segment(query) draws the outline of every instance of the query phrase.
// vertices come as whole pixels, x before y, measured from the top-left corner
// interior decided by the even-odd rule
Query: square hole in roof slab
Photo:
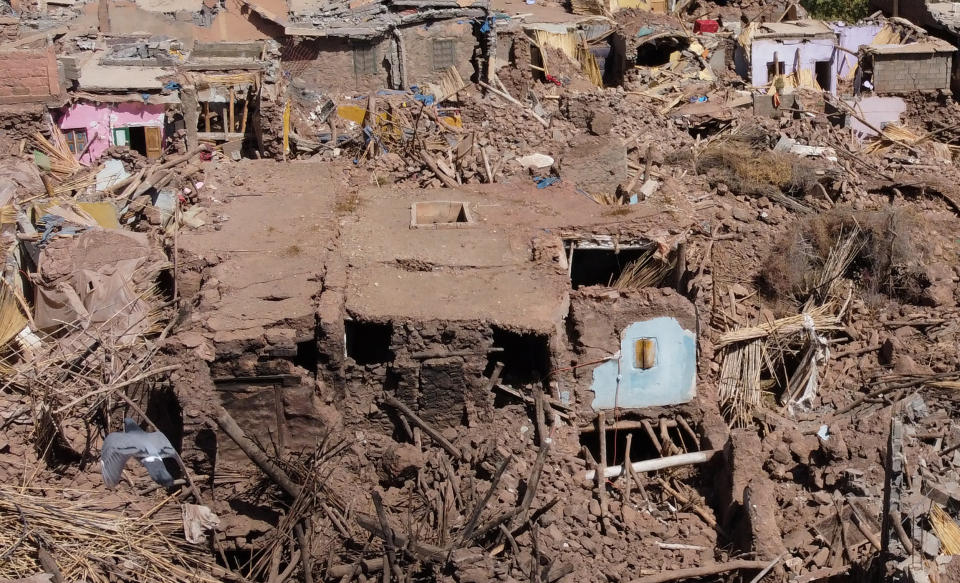
[[[411,207],[411,228],[461,228],[475,223],[466,203],[457,201],[426,201],[424,202],[414,202]]]

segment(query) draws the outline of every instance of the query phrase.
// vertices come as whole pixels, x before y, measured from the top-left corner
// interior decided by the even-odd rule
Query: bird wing
[[[104,482],[108,488],[113,488],[119,483],[123,469],[130,457],[139,457],[146,454],[138,434],[131,434],[120,432],[115,432],[107,435],[104,440],[101,452],[101,469]]]
[[[163,433],[158,431],[156,432],[145,433],[143,436],[150,455],[166,458],[178,458],[178,453],[169,440]]]
[[[168,439],[162,432],[139,433],[139,436],[145,444],[146,455],[137,457],[147,470],[152,479],[161,485],[168,486],[172,484],[174,480],[164,464],[163,459],[168,458],[179,459],[177,452]]]
[[[173,484],[174,479],[166,468],[162,457],[156,456],[148,456],[140,459],[141,464],[146,468],[149,474],[154,481],[164,486],[169,486]]]

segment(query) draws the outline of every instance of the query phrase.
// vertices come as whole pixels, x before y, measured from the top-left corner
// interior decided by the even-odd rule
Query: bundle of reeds
[[[613,283],[614,288],[623,290],[628,289],[639,289],[658,285],[671,271],[674,266],[670,263],[654,258],[655,249],[650,249],[639,258],[631,262],[623,269],[618,277]]]
[[[36,132],[33,136],[36,148],[50,158],[50,170],[59,179],[67,178],[80,170],[83,166],[79,163],[70,150],[63,135],[57,127],[51,126],[51,139],[47,140],[40,132]]]
[[[949,144],[945,144],[932,140],[932,134],[920,135],[913,131],[901,125],[895,124],[888,124],[882,128],[882,135],[875,136],[871,142],[863,148],[863,152],[869,154],[880,154],[884,153],[896,145],[917,146],[925,142],[937,144],[949,151],[954,153],[960,150],[960,146]]]
[[[951,555],[955,555],[960,554],[960,525],[937,504],[933,504],[929,515],[934,532],[941,542],[941,547],[944,554]]]
[[[758,339],[743,343],[731,345],[724,349],[721,373],[718,385],[718,395],[721,406],[721,411],[733,426],[744,427],[750,424],[753,410],[760,406],[761,400],[762,343]]]
[[[718,341],[718,347],[724,347],[739,342],[770,337],[776,335],[781,337],[801,333],[804,329],[805,314],[798,314],[753,326],[739,329],[723,334]],[[838,330],[842,328],[839,317],[834,314],[834,307],[829,305],[815,307],[806,313],[812,320],[815,329],[820,331],[829,330]]]
[[[51,488],[44,486],[47,496],[36,496],[13,486],[0,485],[0,549],[4,549],[4,558],[0,562],[0,579],[17,579],[47,570],[38,557],[41,549],[53,559],[64,581],[135,581],[141,583],[170,583],[188,581],[216,583],[229,573],[211,562],[206,548],[189,546],[182,537],[172,536],[179,525],[155,521],[147,515],[132,517],[110,512],[98,506],[95,500],[99,493],[91,492],[86,501],[71,501],[64,496],[65,492],[51,492]],[[83,493],[70,492],[71,499]]]
[[[804,307],[804,311],[811,310],[816,305],[826,305],[839,295],[839,286],[851,264],[866,244],[866,240],[862,237],[859,228],[855,227],[849,233],[840,236],[839,240],[832,246],[822,268],[817,274],[814,286]]]

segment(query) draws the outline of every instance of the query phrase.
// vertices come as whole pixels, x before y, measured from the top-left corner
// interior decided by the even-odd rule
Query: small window
[[[767,71],[768,79],[771,79],[776,76],[785,74],[785,62],[767,62]]]
[[[70,151],[75,155],[82,153],[86,147],[87,143],[87,133],[85,129],[75,129],[73,130],[67,130],[64,132],[64,136]]]
[[[354,69],[356,75],[375,75],[378,73],[376,49],[373,45],[356,45],[353,47]]]
[[[433,42],[433,65],[435,70],[443,70],[456,65],[456,39],[435,39]]]
[[[128,146],[130,143],[129,128],[115,128],[113,131],[113,141],[115,146]]]
[[[635,341],[635,351],[634,368],[645,370],[653,368],[656,363],[656,342],[655,338],[640,338]]]

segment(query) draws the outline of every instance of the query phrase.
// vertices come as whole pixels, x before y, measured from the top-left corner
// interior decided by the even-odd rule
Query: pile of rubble
[[[916,26],[876,17],[851,25],[806,20],[802,8],[787,2],[676,2],[669,16],[618,3],[528,4],[502,9],[442,2],[330,3],[289,21],[247,0],[242,11],[261,31],[313,40],[196,44],[61,32],[62,68],[79,90],[56,118],[32,110],[1,115],[0,214],[4,258],[0,310],[0,579],[15,581],[500,581],[571,582],[960,580],[960,292],[960,192],[958,106],[943,87],[890,96],[882,87],[900,55],[928,49],[931,61],[948,54]],[[459,64],[432,65],[433,82],[400,88],[332,91],[318,85],[310,56],[387,34],[389,78],[414,79],[424,55],[405,23],[427,36],[434,16],[438,27],[475,27],[485,61],[470,78]],[[155,484],[132,461],[118,490],[105,489],[98,459],[104,438],[128,417],[165,434],[178,453],[171,484]],[[87,89],[111,65],[142,77],[143,93]],[[808,70],[789,62],[818,46],[843,58]],[[226,5],[193,13],[199,27],[236,14]],[[349,66],[358,77],[382,64],[357,48]],[[462,58],[445,36],[433,48],[435,60]],[[913,83],[941,82],[932,64]],[[148,75],[131,63],[158,60]],[[839,50],[857,34],[859,50]]]

